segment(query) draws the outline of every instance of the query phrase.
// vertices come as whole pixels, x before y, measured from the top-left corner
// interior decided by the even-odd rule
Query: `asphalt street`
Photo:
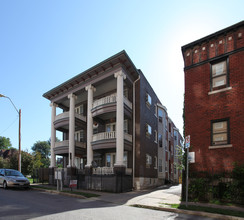
[[[134,219],[138,220],[164,219],[209,219],[204,217],[181,214],[133,207],[126,205],[122,205],[99,199],[79,199],[66,196],[31,190],[15,189],[11,189],[5,190],[0,188],[0,220],[31,219],[77,219],[94,220],[92,219],[101,220],[108,220],[112,219],[121,220],[125,219],[127,220]]]

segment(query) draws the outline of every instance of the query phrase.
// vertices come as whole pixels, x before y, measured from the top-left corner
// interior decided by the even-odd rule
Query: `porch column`
[[[93,119],[91,109],[92,111],[93,101],[93,93],[97,90],[92,85],[88,85],[86,88],[86,91],[88,91],[87,108],[87,162],[86,167],[88,167],[88,168],[92,166],[93,156],[93,152],[91,142],[92,142],[93,130]]]
[[[50,103],[51,108],[52,106],[51,121],[51,162],[50,167],[55,167],[56,163],[56,159],[55,155],[54,150],[56,139],[56,130],[54,126],[54,123],[56,115],[56,110],[57,104],[56,104],[52,102],[53,103]]]
[[[68,97],[70,100],[69,117],[69,165],[67,166],[72,167],[76,166],[75,165],[74,163],[75,151],[75,101],[77,98],[78,97],[73,94],[72,93],[68,95]]]
[[[124,165],[123,161],[124,153],[124,96],[123,94],[124,80],[126,77],[123,72],[124,71],[119,71],[114,74],[115,78],[117,78],[117,99],[116,118],[116,161],[115,166],[119,167],[123,167]]]

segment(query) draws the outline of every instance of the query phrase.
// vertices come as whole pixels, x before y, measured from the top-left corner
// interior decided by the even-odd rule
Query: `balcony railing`
[[[106,104],[112,103],[116,103],[117,101],[117,94],[115,94],[117,93],[113,94],[109,96],[104,97],[100,99],[94,101],[93,104],[93,108]],[[125,96],[124,98],[124,102],[131,110],[132,108],[132,104]]]
[[[110,103],[115,103],[116,101],[116,94],[112,94],[112,95],[104,97],[100,99],[94,101],[93,104],[93,108],[98,107],[98,106]]]
[[[98,168],[93,168],[93,174],[100,175],[110,175],[114,174],[114,167],[96,167]],[[127,175],[132,175],[132,168],[126,168],[125,173]]]
[[[108,139],[112,139],[116,138],[116,132],[114,131],[110,132],[106,132],[98,133],[93,135],[93,139],[91,140],[96,141]]]
[[[116,131],[111,131],[113,132],[105,132],[94,134],[93,137],[92,141],[97,141],[109,139],[115,139],[116,137]],[[132,135],[128,134],[129,133],[124,133],[124,139],[130,142],[132,142]]]
[[[102,175],[110,175],[114,174],[114,170],[113,167],[96,167],[98,168],[93,168],[93,174]]]
[[[66,112],[60,114],[55,117],[55,121],[67,118],[69,118],[69,112],[70,111]],[[86,122],[86,117],[82,115],[75,113],[75,117],[81,120]]]
[[[55,142],[55,148],[58,147],[68,147],[69,145],[69,140],[65,140],[63,141]],[[86,144],[83,142],[75,141],[75,146],[78,147],[82,148],[86,148]]]

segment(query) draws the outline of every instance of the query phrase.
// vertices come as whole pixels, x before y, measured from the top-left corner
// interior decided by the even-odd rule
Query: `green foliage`
[[[177,152],[176,156],[178,160],[178,162],[174,163],[174,164],[178,170],[182,170],[186,167],[184,166],[185,162],[185,158],[184,155],[185,153],[183,147],[177,145],[176,148],[177,149],[176,152]]]
[[[0,168],[10,168],[10,162],[8,158],[7,159],[3,159],[3,157],[0,157]]]
[[[41,160],[42,158],[41,157],[41,153],[39,152],[34,152],[33,155],[33,169],[38,169],[43,166],[43,164]]]
[[[235,163],[232,172],[228,173],[218,173],[212,174],[201,172],[195,173],[191,173],[190,177],[189,190],[188,188],[189,194],[189,201],[217,201],[221,203],[227,203],[244,204],[244,164],[238,165],[240,164]]]
[[[34,152],[35,153],[39,152],[41,156],[41,168],[48,168],[50,164],[50,158],[49,160],[50,152],[50,145],[48,141],[38,141],[33,145],[32,149]]]
[[[0,136],[0,150],[6,149],[10,149],[12,145],[10,139],[2,136]]]
[[[21,154],[21,170],[24,175],[30,175],[32,173],[33,167],[33,155],[29,154],[28,152],[22,151]]]

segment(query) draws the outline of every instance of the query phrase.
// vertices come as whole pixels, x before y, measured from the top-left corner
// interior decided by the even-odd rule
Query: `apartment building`
[[[244,133],[244,21],[238,23],[212,34],[181,47],[184,60],[185,84],[185,134],[191,136],[191,146],[190,151],[195,152],[195,162],[189,166],[192,171],[220,172],[233,170],[233,163],[243,161],[244,155],[244,139],[242,134]]]
[[[170,181],[170,175],[165,175],[171,165],[166,163],[166,152],[168,141],[168,136],[174,136],[174,127],[168,132],[168,118],[167,109],[163,106],[155,93],[143,74],[141,70],[137,69],[125,51],[121,52],[109,58],[47,92],[43,96],[51,101],[51,106],[52,110],[51,117],[51,169],[56,168],[56,155],[63,156],[63,168],[70,169],[76,168],[79,172],[83,170],[85,176],[82,180],[81,187],[92,189],[97,189],[113,191],[117,192],[129,190],[133,188],[140,189],[164,184],[167,177]],[[62,132],[63,136],[63,140],[55,143],[56,131]],[[55,110],[58,108],[62,109],[62,113],[57,115]],[[174,146],[173,141],[170,145]]]

